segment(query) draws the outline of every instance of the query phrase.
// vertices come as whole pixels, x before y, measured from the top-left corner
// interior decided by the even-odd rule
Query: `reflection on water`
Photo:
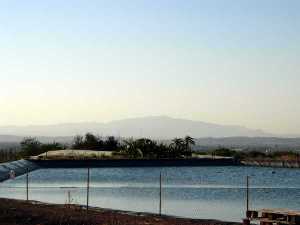
[[[300,202],[294,200],[300,198],[300,170],[245,167],[188,167],[180,168],[173,167],[169,168],[103,168],[91,169],[90,205],[118,209],[158,213],[159,183],[159,173],[163,172],[163,213],[185,217],[200,218],[210,218],[223,220],[240,221],[244,217],[245,205],[245,180],[247,175],[251,176],[250,206],[257,208],[283,208],[300,209]],[[67,194],[69,190],[74,203],[85,204],[86,200],[86,181],[87,171],[83,169],[48,169],[35,171],[30,174],[30,199],[56,203],[65,203],[67,199]],[[25,177],[23,176],[0,184],[0,196],[4,197],[25,199]]]

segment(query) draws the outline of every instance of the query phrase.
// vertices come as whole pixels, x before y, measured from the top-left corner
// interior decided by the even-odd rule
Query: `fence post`
[[[26,198],[27,202],[29,199],[29,170],[30,169],[26,168]]]
[[[249,210],[249,177],[247,174],[246,184],[247,188],[246,186],[246,217],[249,218],[248,212]]]
[[[159,194],[159,214],[161,217],[162,211],[162,174],[160,171],[160,187],[159,191],[160,189]]]
[[[86,198],[87,201],[86,203],[87,213],[89,209],[89,196],[90,182],[90,168],[88,167],[87,182],[87,200]]]

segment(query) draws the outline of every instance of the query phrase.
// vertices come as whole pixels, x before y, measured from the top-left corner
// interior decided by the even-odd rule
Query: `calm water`
[[[163,213],[177,216],[197,218],[208,218],[232,221],[240,221],[244,217],[245,207],[245,181],[247,175],[251,176],[250,204],[251,208],[281,208],[300,209],[300,170],[294,169],[281,169],[246,167],[191,167],[179,168],[174,167],[170,168],[119,168],[91,169],[91,179],[90,204],[94,206],[117,209],[158,213],[159,200],[159,173],[163,172]],[[30,199],[56,203],[66,203],[68,190],[71,192],[72,202],[85,205],[86,199],[86,183],[87,169],[43,169],[30,173]],[[25,175],[0,184],[0,197],[25,199],[26,195],[25,190]]]

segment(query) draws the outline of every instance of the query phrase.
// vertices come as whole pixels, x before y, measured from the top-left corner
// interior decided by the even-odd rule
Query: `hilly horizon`
[[[242,126],[222,125],[206,122],[172,118],[167,116],[148,116],[150,117],[131,118],[129,119],[117,120],[105,123],[94,122],[82,123],[71,123],[48,125],[9,126],[4,126],[0,127],[0,135],[25,136],[41,136],[61,137],[72,136],[85,133],[90,132],[103,136],[113,135],[123,137],[147,137],[157,139],[169,139],[189,135],[195,138],[203,138],[210,137],[214,138],[231,137],[266,137],[277,136],[279,135],[270,134],[262,130],[250,129]]]

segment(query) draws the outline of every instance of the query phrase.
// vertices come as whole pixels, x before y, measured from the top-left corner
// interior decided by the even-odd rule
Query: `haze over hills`
[[[72,142],[74,137],[72,136],[57,136],[59,137],[53,136],[46,136],[28,135],[24,136],[10,135],[1,135],[0,133],[0,143],[20,143],[24,138],[29,137],[36,137],[40,142],[45,143],[55,142],[64,143],[70,143]]]
[[[114,121],[107,123],[80,123],[52,125],[30,126],[12,126],[0,127],[0,146],[8,146],[12,143],[20,143],[24,137],[32,136],[37,137],[39,141],[46,143],[55,141],[69,144],[73,141],[73,136],[79,134],[83,135],[87,132],[91,132],[98,135],[105,136],[112,135],[124,138],[132,137],[136,138],[145,137],[167,141],[176,137],[182,137],[188,134],[196,139],[196,143],[199,149],[222,147],[238,148],[245,149],[263,149],[286,150],[293,149],[300,150],[300,138],[294,138],[278,137],[260,130],[254,130],[239,126],[227,126],[182,119],[176,119],[164,116],[158,117],[149,117],[129,119]]]
[[[10,126],[0,127],[0,135],[32,136],[53,136],[57,137],[62,136],[73,136],[79,134],[83,134],[87,132],[91,132],[103,136],[111,135],[125,137],[147,137],[155,139],[170,139],[176,137],[182,137],[186,135],[189,135],[196,138],[211,137],[233,137],[237,136],[254,137],[266,137],[275,136],[260,130],[249,129],[241,126],[230,126],[183,119],[176,119],[164,116],[158,116],[156,117],[147,117],[119,120],[106,123],[79,123],[65,124],[29,126]]]

